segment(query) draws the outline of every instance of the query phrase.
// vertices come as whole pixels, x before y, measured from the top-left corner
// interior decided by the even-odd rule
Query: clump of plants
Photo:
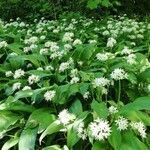
[[[101,149],[110,150],[148,150],[150,146],[150,136],[149,132],[150,120],[150,63],[149,59],[150,53],[149,39],[150,33],[150,24],[146,21],[141,22],[135,19],[130,19],[125,15],[121,16],[110,17],[106,19],[96,20],[82,17],[82,16],[73,18],[65,16],[60,19],[50,21],[43,18],[39,20],[34,19],[34,23],[30,24],[23,22],[18,18],[17,20],[11,20],[8,22],[0,21],[0,71],[1,75],[0,80],[0,144],[2,150],[6,150],[12,148],[22,150],[42,150],[90,150],[88,149],[97,150]]]

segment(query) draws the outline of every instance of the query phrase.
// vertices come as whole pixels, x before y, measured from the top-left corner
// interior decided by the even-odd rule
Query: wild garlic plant
[[[32,24],[24,22],[19,19],[6,22],[0,21],[0,74],[1,72],[0,85],[0,144],[4,150],[14,147],[20,150],[48,149],[71,150],[81,149],[82,150],[96,149],[115,150],[133,149],[134,150],[148,150],[150,146],[150,135],[149,131],[150,121],[149,113],[150,107],[150,49],[149,45],[150,27],[150,23],[146,21],[141,22],[136,19],[129,19],[126,15],[111,17],[104,19],[98,20],[82,17],[73,18],[69,16],[64,16],[57,20],[35,19]]]

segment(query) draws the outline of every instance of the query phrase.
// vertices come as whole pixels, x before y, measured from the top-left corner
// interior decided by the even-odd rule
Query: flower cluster
[[[124,70],[125,69],[118,68],[114,70],[110,75],[112,79],[116,80],[120,80],[127,79],[128,75],[127,74]]]
[[[67,109],[65,109],[61,111],[58,115],[58,119],[60,122],[61,123],[65,126],[65,125],[69,125],[68,124],[76,119],[76,116],[73,114],[69,113]]]
[[[106,120],[101,119],[97,119],[95,120],[89,125],[89,129],[92,137],[97,140],[102,140],[106,139],[110,136],[111,132],[111,128],[108,121]]]

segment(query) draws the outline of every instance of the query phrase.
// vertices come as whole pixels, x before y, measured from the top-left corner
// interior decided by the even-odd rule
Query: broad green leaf
[[[110,4],[109,0],[102,0],[101,4],[103,5],[101,6],[108,7],[110,6]]]
[[[49,146],[42,149],[43,150],[62,150],[59,145],[51,145],[53,146]]]
[[[23,130],[19,139],[19,143],[18,148],[20,150],[34,150],[35,148],[35,143],[37,135],[38,130],[38,126],[37,126],[33,128],[27,127],[26,126],[24,130]]]
[[[70,110],[70,112],[74,113],[72,114],[80,115],[81,114],[83,110],[82,107],[82,102],[81,104],[80,100],[76,100],[71,106],[69,110]]]
[[[20,91],[15,94],[15,100],[19,100],[20,98],[24,98],[31,97],[33,93],[33,91],[31,90],[26,90],[24,91]]]
[[[139,78],[145,81],[150,81],[150,68],[147,69],[139,75]]]
[[[58,122],[60,121],[57,120],[55,121],[48,126],[46,130],[42,133],[39,139],[40,144],[42,140],[46,135],[48,135],[58,132],[62,129],[63,129],[63,125]]]
[[[91,150],[106,150],[106,146],[104,145],[105,144],[99,141],[96,141],[93,145]]]
[[[102,1],[100,0],[88,0],[87,7],[91,9],[94,9],[98,7],[98,4]]]
[[[121,114],[126,114],[132,111],[145,110],[150,110],[150,97],[142,97],[138,98],[133,102],[126,105],[121,108],[120,113]]]
[[[115,150],[120,150],[121,140],[121,133],[120,132],[115,125],[112,126],[112,130],[111,134],[108,139],[109,142],[114,149]]]
[[[77,135],[77,131],[76,133],[72,126],[71,124],[69,127],[68,125],[67,132],[67,144],[68,148],[72,149],[73,146],[79,141],[79,137]]]
[[[130,113],[126,114],[123,115],[127,116],[130,120],[134,121],[132,120],[137,121],[142,121],[145,125],[150,126],[150,116],[146,113],[139,111],[131,111]]]
[[[95,113],[99,116],[97,117],[103,118],[107,118],[108,114],[109,115],[107,107],[104,102],[102,102],[100,103],[94,100],[93,101],[91,105],[91,109],[92,108],[94,112],[97,112]]]
[[[35,70],[31,70],[27,72],[27,73],[36,75],[40,77],[41,78],[51,76],[51,74],[47,71]]]
[[[122,139],[123,137],[122,142],[120,146],[120,149],[123,150],[148,150],[147,146],[136,137],[131,131],[128,131],[124,133],[122,137]]]
[[[13,113],[9,111],[0,111],[0,134],[4,135],[3,134],[6,132],[7,132],[8,128],[13,125],[18,121],[21,119],[21,118],[22,117],[17,114]]]
[[[28,120],[28,122],[32,121],[36,122],[39,126],[38,129],[38,133],[40,133],[47,128],[49,124],[50,124],[55,120],[55,116],[51,114],[50,115],[51,111],[50,110],[45,108],[40,108],[42,109],[35,110],[30,116]]]
[[[14,146],[18,143],[19,139],[16,135],[14,138],[12,138],[6,142],[3,146],[1,150],[8,150]]]
[[[79,73],[83,81],[92,81],[90,80],[94,79],[94,73],[89,73],[81,71]]]
[[[93,59],[92,56],[95,51],[95,47],[93,47],[93,45],[88,44],[84,46],[84,51],[82,52],[81,57],[80,59],[84,61],[86,61],[90,59],[90,60]]]
[[[9,44],[8,47],[10,50],[18,54],[22,54],[24,52],[19,48],[22,48],[22,45],[17,43],[11,43],[13,44]]]
[[[14,101],[14,98],[13,97],[9,97],[4,103],[0,104],[0,110],[5,110],[20,111],[29,112],[29,113],[34,111],[35,109],[33,106],[29,105],[26,104],[20,101]]]

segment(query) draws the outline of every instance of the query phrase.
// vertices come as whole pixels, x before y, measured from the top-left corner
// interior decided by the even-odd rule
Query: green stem
[[[121,81],[119,80],[118,93],[118,105],[120,102],[121,90]]]

